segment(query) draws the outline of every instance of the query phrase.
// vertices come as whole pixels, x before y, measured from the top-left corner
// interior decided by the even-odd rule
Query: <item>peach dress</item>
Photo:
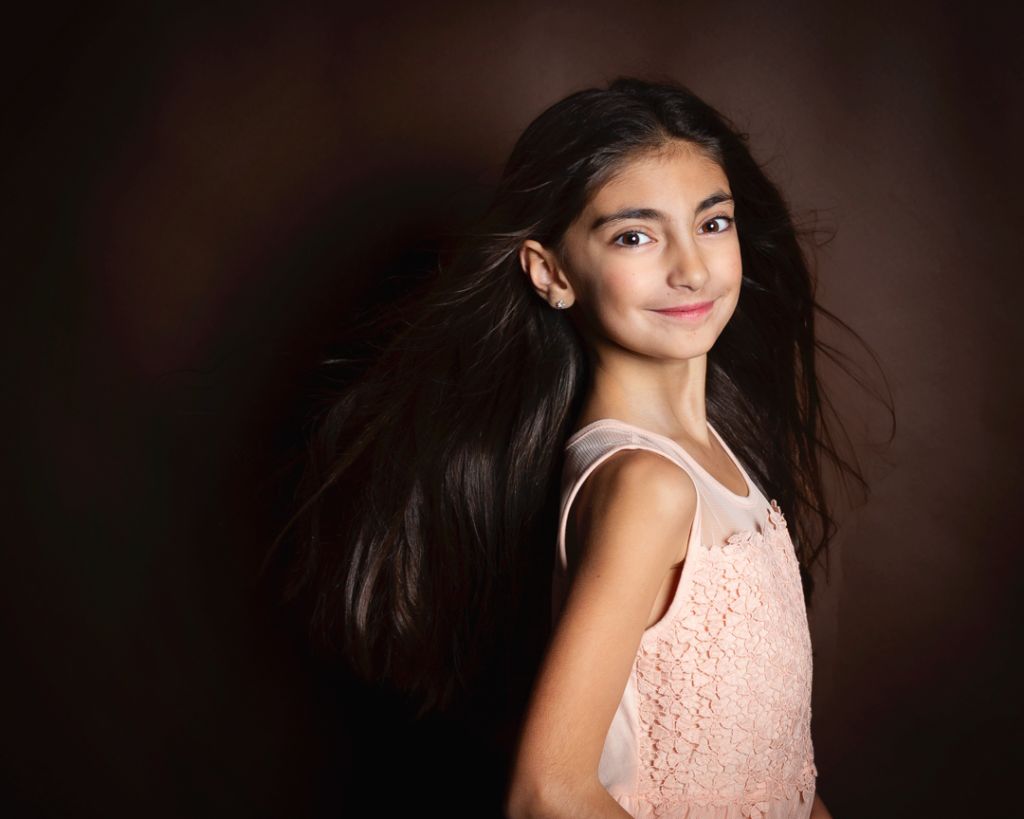
[[[697,488],[697,509],[680,577],[665,615],[643,633],[622,697],[608,730],[598,768],[599,781],[632,817],[686,819],[805,819],[810,815],[817,776],[811,737],[812,650],[798,564],[783,514],[776,501],[764,497],[718,432],[707,424],[741,473],[748,490],[746,495],[736,494],[718,482],[674,439],[607,417],[588,424],[568,439],[562,480],[561,514],[552,586],[552,623],[556,623],[569,585],[565,541],[569,507],[587,476],[613,453],[627,448],[657,451],[686,471]]]

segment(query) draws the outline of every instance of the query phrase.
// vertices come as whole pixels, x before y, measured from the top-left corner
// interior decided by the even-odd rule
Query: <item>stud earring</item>
[[[556,309],[562,309],[566,307],[565,302],[561,299],[559,299],[554,306],[555,306]]]

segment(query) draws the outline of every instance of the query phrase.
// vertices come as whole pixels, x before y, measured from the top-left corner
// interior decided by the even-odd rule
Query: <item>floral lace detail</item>
[[[761,529],[733,533],[722,545],[705,548],[693,563],[688,586],[681,587],[687,598],[672,621],[642,637],[635,666],[639,704],[641,777],[636,798],[647,816],[665,816],[682,806],[740,806],[742,816],[758,819],[768,814],[770,801],[792,799],[799,792],[811,798],[817,775],[810,732],[812,665],[810,637],[798,565],[783,513],[772,498]]]

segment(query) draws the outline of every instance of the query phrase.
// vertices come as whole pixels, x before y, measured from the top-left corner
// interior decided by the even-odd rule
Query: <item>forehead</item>
[[[727,176],[718,163],[692,143],[677,140],[654,152],[646,152],[628,159],[592,196],[585,210],[595,211],[623,205],[647,205],[659,200],[674,200],[685,206],[699,201],[715,188],[729,189]]]

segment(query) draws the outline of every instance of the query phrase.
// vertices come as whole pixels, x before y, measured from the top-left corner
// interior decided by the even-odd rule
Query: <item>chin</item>
[[[699,358],[706,355],[713,345],[703,344],[691,344],[684,347],[655,352],[654,357],[677,360],[685,360]]]

